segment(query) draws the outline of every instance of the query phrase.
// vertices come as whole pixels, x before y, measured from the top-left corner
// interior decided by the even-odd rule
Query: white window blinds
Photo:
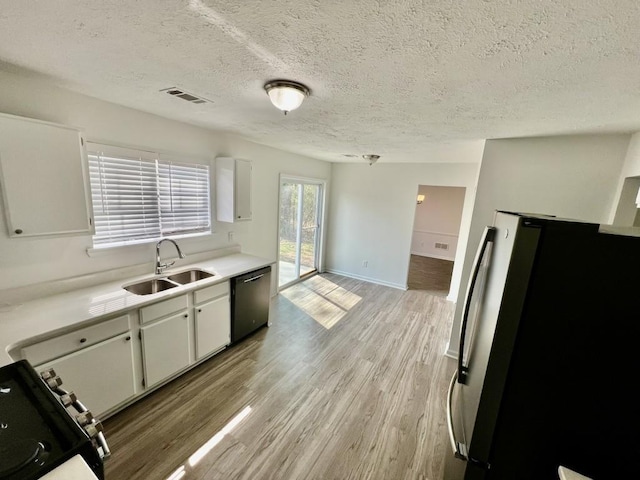
[[[210,231],[209,169],[207,165],[176,162],[158,159],[157,154],[94,144],[87,144],[95,227],[94,247],[105,247],[144,242],[165,237]]]
[[[185,164],[170,162],[165,162],[161,160],[158,164],[158,176],[161,228],[163,235],[179,234],[187,232],[195,232],[208,230],[210,225],[209,176],[208,166],[196,164]]]

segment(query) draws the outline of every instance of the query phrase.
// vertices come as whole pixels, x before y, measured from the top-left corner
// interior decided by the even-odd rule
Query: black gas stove
[[[103,466],[103,458],[109,455],[109,450],[101,430],[101,425],[74,396],[73,392],[67,392],[61,386],[62,382],[51,369],[39,376],[27,361],[23,360],[0,368],[0,480],[26,480],[37,479],[79,453],[98,478],[104,479]]]

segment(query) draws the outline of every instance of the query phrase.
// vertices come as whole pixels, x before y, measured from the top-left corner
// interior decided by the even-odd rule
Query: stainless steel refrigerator
[[[456,460],[446,462],[445,479],[557,480],[560,464],[596,480],[640,478],[640,399],[637,393],[640,362],[640,229],[617,230],[609,227],[539,215],[497,212],[492,226],[486,228],[477,253],[464,307],[461,329],[458,367],[451,382],[448,394],[449,433]]]

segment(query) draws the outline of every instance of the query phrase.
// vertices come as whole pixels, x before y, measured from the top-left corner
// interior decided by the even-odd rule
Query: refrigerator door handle
[[[453,398],[453,393],[459,373],[455,370],[449,385],[447,397],[447,425],[452,449],[456,458],[468,461],[468,456],[466,450],[466,446],[462,443],[458,442],[455,437],[455,433],[453,423],[453,408],[452,404]]]
[[[466,335],[468,324],[471,302],[485,252],[489,243],[494,241],[496,228],[491,226],[487,226],[484,231],[481,245],[476,255],[472,275],[469,284],[463,310],[461,328],[460,341],[458,359],[458,370],[457,377],[459,383],[466,384],[466,379],[468,370],[468,366],[464,364],[464,354]]]

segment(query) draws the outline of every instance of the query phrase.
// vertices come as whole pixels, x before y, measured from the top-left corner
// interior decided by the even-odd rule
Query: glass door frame
[[[278,219],[276,248],[277,266],[277,278],[276,283],[278,291],[282,290],[294,284],[299,282],[312,275],[323,272],[324,246],[325,202],[326,202],[326,180],[314,178],[291,175],[281,173],[279,177],[278,192]],[[300,275],[299,265],[300,261],[298,251],[296,255],[296,272],[298,276],[293,280],[280,286],[280,218],[282,191],[282,187],[283,183],[297,184],[318,186],[318,195],[316,209],[316,217],[317,225],[315,238],[314,261],[316,268],[315,270],[304,275]],[[298,215],[303,206],[303,200],[298,204]],[[299,220],[298,227],[298,238],[300,238],[300,232],[302,224]],[[298,245],[295,250],[299,250]]]

